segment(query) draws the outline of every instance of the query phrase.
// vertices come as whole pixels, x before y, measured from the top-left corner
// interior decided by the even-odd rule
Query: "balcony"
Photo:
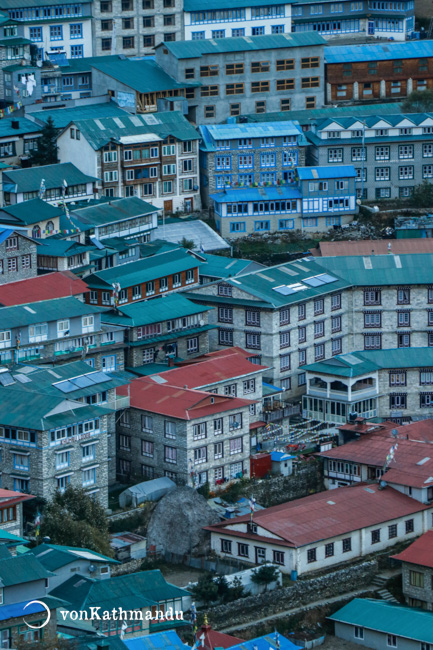
[[[263,419],[267,424],[271,422],[275,422],[283,419],[284,418],[296,415],[300,415],[301,411],[300,405],[295,405],[287,403],[276,402],[272,409],[263,410]]]
[[[105,404],[100,405],[115,411],[123,410],[130,407],[130,399],[129,395],[127,396],[117,396],[114,400],[110,400]]]

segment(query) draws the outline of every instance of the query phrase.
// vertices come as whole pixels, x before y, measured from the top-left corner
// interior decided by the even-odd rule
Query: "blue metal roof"
[[[226,9],[226,8],[233,9],[241,8],[274,5],[276,0],[198,0],[185,0],[184,5],[184,12]],[[284,0],[283,4],[290,4],[297,1],[295,0]]]
[[[284,460],[287,460],[295,458],[295,456],[289,454],[284,452],[274,451],[272,452],[271,453],[271,461],[276,462],[280,462]]]
[[[130,639],[124,639],[123,642],[128,649],[129,650],[186,650],[187,647],[190,650],[187,645],[183,644],[175,630],[167,630],[167,631],[150,634],[143,636]]]
[[[252,188],[229,189],[219,193],[210,195],[215,202],[220,203],[243,201],[252,201],[275,200],[293,199],[302,198],[302,195],[296,186],[291,187],[277,186],[268,187]]]
[[[249,640],[231,647],[231,650],[278,650],[279,647],[282,650],[301,650],[300,646],[296,645],[282,635],[278,635],[278,641],[276,638],[276,633],[267,635]]]
[[[0,228],[0,243],[1,243],[11,235],[14,231],[10,229],[4,229]]]
[[[27,600],[9,605],[5,605],[0,608],[0,621],[14,618],[18,618],[23,616],[32,614],[40,612],[46,612],[45,608],[40,604],[34,602],[24,609],[24,607],[31,601]]]
[[[292,121],[283,121],[281,122],[274,122],[227,124],[210,125],[206,127],[211,137],[215,140],[224,140],[248,138],[255,138],[279,136],[292,135],[302,135],[302,129]]]
[[[356,177],[356,173],[354,167],[350,165],[343,165],[339,166],[333,167],[328,166],[316,167],[297,167],[297,173],[300,180],[313,180],[337,178],[341,178]]]
[[[372,44],[332,46],[325,48],[324,53],[326,63],[330,64],[384,60],[422,58],[433,56],[433,40],[412,41],[414,42]]]

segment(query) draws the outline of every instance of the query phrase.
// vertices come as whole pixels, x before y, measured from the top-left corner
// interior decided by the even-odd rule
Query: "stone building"
[[[421,608],[431,611],[433,610],[433,564],[432,560],[433,542],[433,531],[429,530],[416,540],[408,547],[403,551],[391,557],[401,562],[402,572],[402,590],[407,604],[412,607]]]
[[[92,305],[109,306],[114,304],[114,291],[117,291],[118,304],[120,305],[167,294],[191,286],[198,284],[200,260],[181,247],[174,250],[163,250],[154,255],[114,268],[96,272],[86,277],[86,281],[91,291],[86,297],[86,301]]]
[[[84,359],[91,367],[105,372],[124,369],[124,333],[122,328],[118,326],[101,325],[101,307],[89,305],[74,297],[59,297],[59,298],[5,307],[1,308],[0,353],[0,364],[21,363],[36,361],[40,364],[47,363],[59,365],[71,360]],[[36,300],[37,286],[35,290],[34,300]]]
[[[72,162],[83,172],[101,179],[100,184],[102,193],[111,197],[141,197],[149,201],[157,208],[163,208],[167,212],[199,210],[201,206],[199,185],[198,154],[199,134],[179,111],[155,113],[151,116],[126,114],[122,117],[72,121],[58,137],[59,160]],[[75,137],[78,132],[81,138]]]
[[[200,171],[202,182],[202,195],[204,204],[209,207],[209,197],[216,192],[239,187],[248,188],[256,185],[272,185],[290,183],[294,180],[295,167],[305,165],[306,154],[308,143],[298,123],[289,121],[254,124],[238,124],[234,123],[203,126],[198,129],[201,135],[200,154]]]
[[[332,46],[325,49],[326,93],[327,102],[334,104],[351,100],[380,101],[387,99],[396,99],[408,96],[413,91],[433,88],[433,43],[427,40],[404,43]]]
[[[37,148],[37,143],[41,133],[41,127],[30,120],[21,116],[18,117],[14,115],[11,117],[5,117],[0,120],[0,161],[8,165],[20,165],[29,158],[30,154]]]
[[[357,174],[357,196],[362,199],[375,200],[393,198],[406,198],[411,196],[414,187],[433,177],[433,115],[416,113],[411,114],[379,115],[364,117],[347,117],[339,118],[338,116],[319,120],[314,128],[305,135],[311,143],[309,162],[313,165],[340,165],[350,164],[354,166]]]
[[[170,42],[184,39],[183,18],[183,0],[99,0],[93,3],[94,49],[95,56],[100,56],[108,54],[122,54],[127,57],[148,55],[153,53],[154,47],[164,41]]]
[[[16,492],[6,489],[0,489],[0,531],[5,531],[20,538],[23,536],[23,504],[24,502],[34,498],[33,495],[25,494],[20,492]]]
[[[274,0],[264,0],[258,6],[253,2],[249,3],[244,0],[234,0],[229,4],[223,0],[216,0],[204,2],[199,0],[184,0],[184,40],[192,40],[215,39],[231,37],[244,37],[287,33],[291,33],[291,2],[284,2],[280,4],[275,4]]]
[[[387,2],[383,3],[376,0],[359,0],[354,2],[350,0],[335,3],[330,0],[322,0],[319,4],[315,4],[299,0],[292,4],[292,30],[296,33],[315,32],[326,38],[332,38],[340,36],[346,39],[351,36],[357,37],[382,38],[393,40],[404,41],[415,30],[414,0],[405,0],[401,2]]]
[[[101,318],[103,323],[120,326],[126,330],[127,346],[125,351],[126,357],[125,366],[135,368],[138,374],[141,367],[146,374],[151,367],[159,371],[168,368],[176,358],[189,359],[209,352],[208,332],[213,326],[208,324],[209,307],[196,305],[183,294],[175,293],[158,300],[142,301],[136,303],[119,306],[116,310],[103,312]]]
[[[173,386],[168,383],[158,383],[143,377],[132,381],[128,388],[119,388],[117,393],[125,396],[129,390],[130,408],[123,412],[118,420],[117,433],[118,479],[124,481],[133,477],[154,478],[165,475],[180,485],[198,486],[208,482],[212,486],[248,473],[250,449],[249,417],[250,400]]]
[[[26,235],[26,231],[20,228],[8,228],[0,226],[0,284],[31,278],[37,276],[37,253],[38,243],[33,240]]]
[[[427,348],[433,346],[433,322],[429,305],[433,303],[433,295],[429,270],[431,255],[389,255],[307,258],[217,282],[202,285],[188,294],[193,301],[217,308],[209,313],[209,321],[218,327],[210,332],[210,347],[216,349],[235,345],[252,351],[261,358],[261,363],[272,368],[272,382],[297,396],[305,391],[305,372],[301,366],[352,351],[401,348]]]
[[[368,350],[342,355],[307,365],[302,369],[306,372],[306,394],[303,398],[303,417],[344,424],[352,413],[365,418],[379,417],[392,419],[396,422],[407,422],[414,418],[431,416],[433,401],[433,392],[430,392],[433,383],[433,348],[407,348]]]
[[[25,231],[34,240],[44,239],[58,233],[61,229],[61,219],[64,214],[64,207],[57,207],[39,198],[33,199],[11,205],[6,205],[0,208],[0,225],[10,227],[15,226]]]
[[[226,121],[228,117],[238,116],[244,113],[263,113],[282,110],[312,109],[322,107],[324,103],[324,39],[317,34],[276,34],[269,36],[259,36],[175,43],[164,43],[156,47],[156,63],[179,84],[198,82],[198,88],[190,87],[185,94],[188,104],[188,118],[198,124],[212,124]]]
[[[1,469],[3,487],[50,499],[56,490],[63,490],[69,485],[85,488],[89,494],[96,494],[103,505],[108,506],[108,486],[115,481],[115,436],[115,411],[130,404],[127,395],[120,399],[116,398],[115,389],[125,381],[91,369],[83,362],[64,364],[52,371],[30,366],[0,373],[1,384],[0,395],[0,439],[2,447]]]

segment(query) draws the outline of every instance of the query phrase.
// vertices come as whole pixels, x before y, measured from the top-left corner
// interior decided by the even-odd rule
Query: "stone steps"
[[[376,593],[384,600],[391,603],[395,604],[399,604],[399,601],[386,589],[381,589]]]

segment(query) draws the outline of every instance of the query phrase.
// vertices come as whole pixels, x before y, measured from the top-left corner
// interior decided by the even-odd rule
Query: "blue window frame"
[[[234,28],[236,29],[232,29],[232,37],[244,37],[245,35],[245,28]]]
[[[69,88],[73,87],[74,83],[73,85],[74,80],[73,76],[69,76],[65,77],[62,77],[62,84],[63,88]]]
[[[230,222],[230,232],[245,232],[246,228],[245,226],[245,222]]]
[[[111,356],[102,357],[101,362],[101,368],[103,372],[110,372],[115,371],[117,366],[117,362],[116,355],[109,355]]]
[[[63,38],[63,29],[62,25],[54,25],[50,26],[50,40],[53,41],[62,40]]]
[[[260,179],[262,183],[267,183],[276,184],[277,180],[277,176],[276,172],[265,172],[260,174]]]
[[[231,168],[231,156],[229,155],[216,155],[215,158],[215,166],[216,170],[226,170],[224,169],[230,170]]]
[[[283,167],[284,166],[290,166],[297,165],[298,163],[298,151],[294,149],[292,150],[287,150],[283,151],[282,160]]]
[[[192,35],[192,40],[204,40],[205,38],[205,32],[203,31],[199,31],[197,32],[192,32],[191,37]]]
[[[337,226],[341,225],[341,217],[339,216],[334,216],[332,217],[326,217],[326,226],[332,226],[337,225]]]
[[[73,39],[79,39],[83,38],[83,31],[82,27],[83,27],[81,23],[77,24],[71,24],[70,27],[70,38]]]
[[[285,26],[283,25],[273,25],[271,28],[271,33],[274,34],[281,34],[285,32]]]
[[[262,153],[260,156],[260,167],[262,168],[275,167],[276,165],[276,154],[274,153]]]
[[[279,220],[279,230],[287,230],[294,229],[294,219],[283,219]]]
[[[217,176],[215,177],[216,183],[216,188],[219,189],[224,189],[226,186],[231,184],[232,180],[232,176],[230,175],[225,175],[221,176]]]
[[[14,478],[13,481],[13,490],[15,491],[27,493],[29,492],[29,479],[19,478]]]
[[[252,27],[252,35],[255,36],[264,35],[265,33],[265,27],[263,26]]]
[[[13,456],[13,465],[14,469],[20,470],[23,471],[29,471],[29,455],[20,454],[18,453],[14,453]]]
[[[310,217],[306,218],[303,218],[302,223],[303,221],[303,227],[317,227],[317,216],[316,218]]]
[[[254,230],[257,231],[263,231],[270,230],[270,221],[266,220],[262,221],[255,221],[254,224]]]
[[[95,359],[93,358],[89,358],[91,359],[85,359],[85,363],[87,363],[91,368],[95,368]]]
[[[79,58],[83,58],[83,45],[71,45],[71,58],[74,59]]]
[[[239,180],[239,184],[242,185],[252,185],[254,181],[254,174],[239,174],[238,178]]]
[[[212,30],[212,39],[220,39],[225,38],[225,31],[224,29],[220,29],[218,30]]]
[[[30,36],[30,40],[34,42],[40,42],[43,40],[42,37],[42,27],[30,27],[29,32]]]

